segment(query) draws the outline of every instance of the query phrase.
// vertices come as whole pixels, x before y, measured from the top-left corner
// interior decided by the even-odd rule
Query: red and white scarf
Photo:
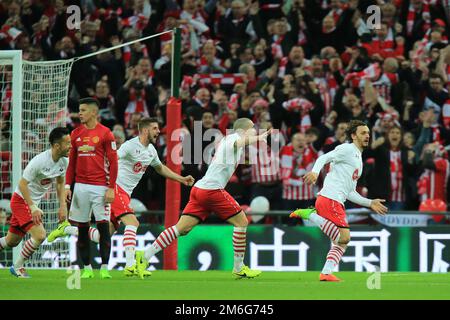
[[[149,117],[149,115],[145,98],[145,90],[141,90],[141,94],[139,97],[135,95],[134,89],[130,89],[130,98],[127,106],[124,113],[125,127],[128,127],[132,114],[137,112],[143,114],[144,117]]]
[[[213,84],[214,85],[234,85],[238,83],[243,83],[244,81],[244,74],[238,73],[234,73],[236,74],[198,74],[196,78],[198,78],[198,82],[199,84],[204,86]]]
[[[4,25],[0,30],[0,40],[5,39],[7,43],[11,44],[14,43],[18,36],[22,34],[22,31],[14,27],[12,27],[8,25]]]
[[[124,46],[123,48],[122,57],[123,61],[127,64],[130,62],[131,58],[132,55],[130,46]],[[142,56],[148,58],[148,51],[147,47],[143,44],[142,43],[140,50],[140,52],[144,55]]]
[[[354,87],[358,87],[360,83],[361,80],[366,79],[375,80],[379,78],[381,74],[381,68],[379,64],[375,63],[370,65],[365,69],[359,72],[355,72],[349,73],[345,76],[345,80],[347,81],[351,81],[352,86]]]
[[[284,35],[278,36],[279,35],[274,35],[273,38],[273,43],[271,44],[271,48],[272,56],[276,59],[282,59],[284,55],[283,52],[281,44],[284,39],[285,36]]]
[[[307,129],[311,127],[311,119],[308,111],[313,110],[314,106],[309,100],[302,98],[295,98],[290,100],[283,102],[282,106],[288,111],[293,112],[298,112],[300,117],[299,125],[297,126],[302,133],[306,132]]]
[[[131,16],[129,17],[121,20],[121,25],[124,27],[130,27],[137,30],[141,31],[146,27],[148,23],[148,19],[145,15],[141,14],[137,14],[139,15]]]
[[[425,32],[429,29],[430,29],[431,25],[430,4],[430,0],[425,0],[423,1],[422,12],[422,17],[425,22],[424,27]],[[413,3],[410,3],[407,16],[407,36],[412,36],[412,34],[415,18],[416,20],[416,14],[419,12],[416,12],[412,4]]]

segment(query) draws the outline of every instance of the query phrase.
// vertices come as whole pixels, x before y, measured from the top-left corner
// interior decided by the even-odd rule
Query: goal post
[[[18,185],[22,172],[22,168],[21,164],[22,160],[22,146],[21,142],[22,122],[22,50],[0,50],[0,66],[4,67],[11,66],[12,78],[10,84],[6,82],[7,80],[5,76],[3,85],[11,85],[11,101],[5,102],[6,103],[10,102],[11,108],[11,129],[12,161],[12,170],[10,179],[11,183],[11,194]],[[21,248],[21,244],[13,249],[13,261],[18,258]]]

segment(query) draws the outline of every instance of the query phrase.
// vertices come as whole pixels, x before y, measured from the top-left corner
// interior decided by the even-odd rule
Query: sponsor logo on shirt
[[[52,181],[51,179],[44,179],[40,181],[41,185],[44,185],[42,186],[50,184]]]
[[[358,175],[359,171],[360,170],[356,169],[353,174],[352,178],[354,179],[352,180],[357,180],[359,176]]]
[[[95,151],[95,147],[93,146],[85,145],[81,145],[83,146],[78,147],[78,151],[83,153]]]
[[[136,174],[140,172],[145,172],[148,166],[142,165],[142,163],[140,162],[138,162],[134,165],[133,170]]]

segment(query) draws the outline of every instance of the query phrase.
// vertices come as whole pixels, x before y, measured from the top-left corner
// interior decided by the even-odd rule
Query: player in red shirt
[[[79,117],[82,125],[71,133],[71,139],[72,147],[69,158],[69,165],[66,177],[66,199],[71,202],[69,221],[78,227],[78,239],[77,244],[84,267],[82,278],[90,278],[94,277],[90,261],[89,223],[92,211],[95,218],[100,237],[100,253],[102,261],[100,272],[101,278],[111,278],[108,271],[108,266],[111,244],[111,238],[109,227],[111,204],[114,200],[116,182],[118,170],[118,162],[115,138],[110,130],[98,122],[99,102],[94,98],[85,98],[80,100]],[[73,197],[69,186],[75,182]]]

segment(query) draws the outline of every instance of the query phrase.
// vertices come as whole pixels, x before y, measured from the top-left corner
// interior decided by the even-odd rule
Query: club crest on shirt
[[[92,141],[95,145],[96,144],[99,142],[99,138],[100,137],[96,136],[92,138]]]

